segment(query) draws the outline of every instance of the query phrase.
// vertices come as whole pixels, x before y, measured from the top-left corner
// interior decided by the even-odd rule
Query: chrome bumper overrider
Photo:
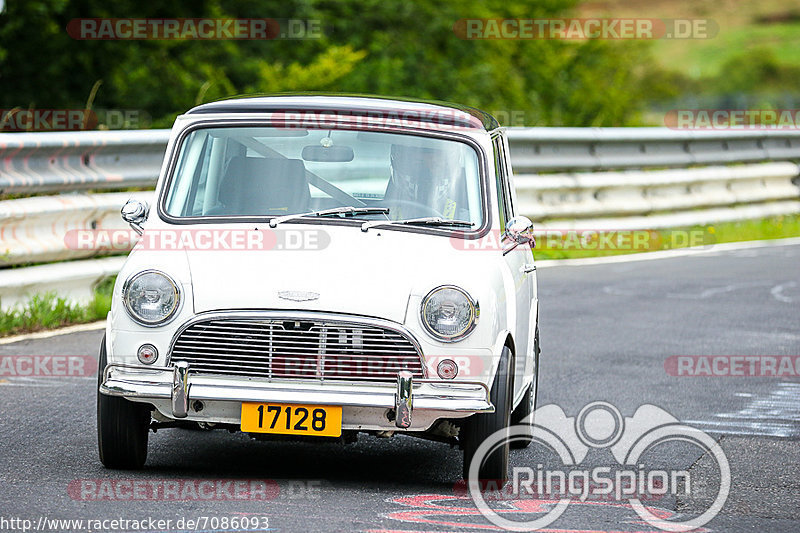
[[[100,392],[107,395],[156,400],[170,399],[173,418],[187,418],[191,400],[209,401],[265,402],[388,408],[395,410],[395,425],[399,428],[410,428],[412,412],[418,410],[448,411],[466,413],[493,412],[494,408],[489,399],[489,389],[485,384],[476,381],[413,379],[409,372],[399,372],[396,383],[321,383],[317,381],[271,381],[260,379],[247,379],[237,376],[192,374],[189,363],[179,362],[173,366],[159,367],[111,363],[104,370]]]

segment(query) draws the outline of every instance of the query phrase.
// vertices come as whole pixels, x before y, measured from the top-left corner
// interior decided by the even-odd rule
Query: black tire
[[[535,411],[538,388],[539,362],[539,355],[540,351],[539,342],[539,331],[537,326],[534,341],[534,346],[535,368],[532,382],[526,390],[525,394],[522,400],[512,413],[511,418],[511,425],[513,426],[521,424],[523,420]],[[532,436],[516,436],[509,445],[513,449],[523,449],[529,446],[532,441]],[[528,421],[532,428],[533,422],[532,419]]]
[[[490,393],[490,398],[495,408],[495,413],[473,415],[466,421],[462,429],[463,435],[463,479],[468,479],[470,465],[477,449],[487,438],[500,429],[509,427],[511,408],[513,400],[513,376],[511,370],[511,352],[508,347],[504,347]],[[478,476],[481,482],[489,481],[496,482],[501,488],[508,479],[509,445],[507,440],[503,445],[498,447],[486,457],[479,469]]]
[[[147,404],[132,402],[123,398],[105,395],[99,392],[99,387],[107,361],[105,338],[103,338],[100,348],[98,371],[97,412],[97,427],[99,456],[102,463],[106,468],[119,469],[139,469],[146,463],[148,435],[151,416],[151,410]]]

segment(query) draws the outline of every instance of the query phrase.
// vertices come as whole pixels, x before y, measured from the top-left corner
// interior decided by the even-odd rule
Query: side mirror
[[[121,210],[121,215],[122,219],[129,223],[132,228],[141,236],[143,232],[142,224],[147,220],[149,213],[149,207],[148,203],[133,199],[129,199]]]
[[[533,223],[527,217],[521,216],[516,216],[507,222],[505,231],[503,235],[503,240],[510,241],[511,245],[503,250],[503,256],[516,248],[519,244],[529,244],[531,248],[535,247],[535,239],[533,233]]]

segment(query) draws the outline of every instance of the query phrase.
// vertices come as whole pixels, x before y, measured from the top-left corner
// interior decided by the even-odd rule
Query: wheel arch
[[[504,348],[508,348],[511,355],[510,368],[512,372],[512,390],[513,390],[515,378],[515,372],[514,372],[516,361],[516,350],[513,335],[509,330],[502,330],[497,337],[493,349],[493,353],[494,355],[492,364],[493,366],[489,383],[492,383],[497,372],[499,365],[500,357]]]

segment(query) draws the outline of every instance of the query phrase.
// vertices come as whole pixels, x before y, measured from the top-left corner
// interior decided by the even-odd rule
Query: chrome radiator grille
[[[186,361],[195,373],[231,375],[267,378],[393,381],[401,370],[410,371],[414,377],[422,378],[424,373],[420,355],[412,342],[400,332],[375,325],[333,321],[282,319],[230,319],[226,318],[199,322],[191,325],[178,336],[171,351],[171,362]]]

